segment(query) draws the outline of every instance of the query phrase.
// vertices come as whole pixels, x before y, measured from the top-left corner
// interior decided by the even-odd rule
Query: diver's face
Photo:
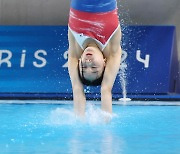
[[[104,60],[103,55],[101,51],[96,47],[87,47],[84,51],[82,55],[79,63],[79,66],[81,77],[83,73],[83,76],[86,80],[93,81],[100,77],[104,69],[105,65],[105,58]]]

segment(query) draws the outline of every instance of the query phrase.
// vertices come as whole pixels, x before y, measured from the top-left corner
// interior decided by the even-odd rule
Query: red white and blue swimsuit
[[[71,5],[69,17],[69,29],[72,33],[78,43],[83,50],[87,47],[88,43],[94,40],[100,49],[103,51],[110,39],[119,27],[119,23],[116,0],[71,0]]]

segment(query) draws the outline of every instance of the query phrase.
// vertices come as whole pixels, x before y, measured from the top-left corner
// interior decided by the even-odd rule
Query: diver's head
[[[105,68],[105,63],[106,59],[104,58],[102,53],[97,46],[88,46],[84,51],[79,60],[79,64],[78,69],[80,78],[83,84],[88,85],[96,86],[101,84],[102,81]]]

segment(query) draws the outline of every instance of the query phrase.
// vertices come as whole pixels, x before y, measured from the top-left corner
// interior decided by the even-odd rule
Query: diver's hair
[[[83,71],[80,73],[79,64],[80,66],[79,60],[78,62],[78,72],[80,80],[84,85],[91,86],[97,86],[101,85],[103,79],[105,68],[105,66],[103,71],[101,75],[101,76],[93,81],[90,81],[84,78]],[[82,64],[81,62],[81,66],[82,68]],[[82,76],[81,74],[82,72]]]

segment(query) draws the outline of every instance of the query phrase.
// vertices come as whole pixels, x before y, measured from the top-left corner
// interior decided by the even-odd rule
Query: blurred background
[[[68,16],[70,0],[0,0],[0,25],[67,25],[68,21]],[[119,13],[120,19],[123,24],[132,25],[175,25],[177,29],[177,35],[179,58],[180,62],[180,0],[117,0],[118,2]]]

